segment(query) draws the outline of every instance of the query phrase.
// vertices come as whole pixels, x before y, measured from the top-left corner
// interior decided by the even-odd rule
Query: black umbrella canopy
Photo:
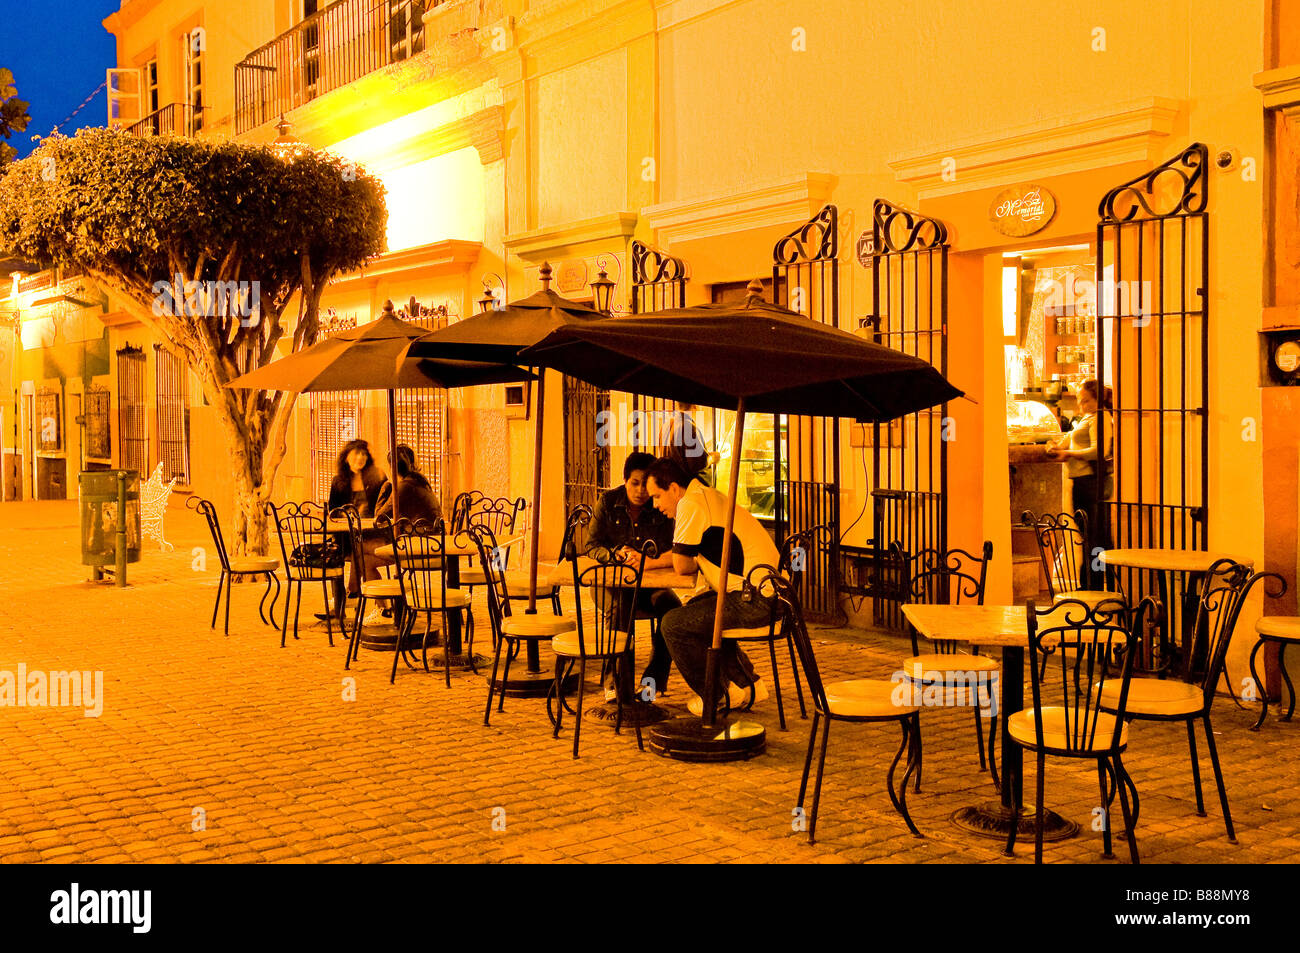
[[[513,362],[520,351],[537,343],[558,328],[597,322],[607,318],[603,313],[587,305],[564,298],[549,289],[551,267],[545,262],[539,271],[543,289],[525,298],[465,319],[437,331],[427,333],[411,345],[407,353],[411,357],[432,357],[484,361]]]
[[[749,301],[661,311],[638,317],[565,325],[517,356],[520,364],[547,366],[604,388],[730,409],[743,397],[746,411],[844,417],[864,421],[885,421],[963,396],[926,361],[873,343],[759,299],[752,286]]]

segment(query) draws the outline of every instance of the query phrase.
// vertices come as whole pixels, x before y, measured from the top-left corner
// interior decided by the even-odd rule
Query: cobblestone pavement
[[[894,726],[834,725],[816,846],[791,827],[808,725],[797,718],[781,732],[772,698],[754,714],[769,728],[767,753],[751,762],[719,765],[682,764],[637,751],[634,734],[586,723],[580,760],[572,760],[569,730],[553,740],[541,700],[513,699],[483,727],[484,679],[457,672],[448,690],[439,676],[401,668],[395,685],[388,684],[388,656],[365,651],[355,669],[355,701],[345,700],[342,641],[330,648],[322,625],[306,625],[287,647],[256,618],[261,586],[236,586],[229,638],[209,628],[217,565],[202,523],[186,509],[169,511],[167,530],[176,550],[160,554],[149,543],[125,590],[89,582],[78,557],[75,503],[11,503],[0,506],[0,574],[7,612],[0,626],[0,671],[103,670],[103,712],[97,719],[74,707],[0,707],[0,861],[511,861],[1006,862],[998,843],[963,834],[948,819],[959,807],[995,797],[989,779],[978,770],[970,711],[933,709],[922,712],[927,759],[924,789],[908,801],[924,839],[912,838],[885,795],[884,776],[897,744]],[[1221,698],[1214,717],[1240,844],[1227,843],[1203,741],[1200,745],[1209,817],[1195,815],[1186,737],[1182,726],[1146,723],[1133,727],[1127,763],[1143,799],[1138,844],[1145,862],[1293,862],[1300,846],[1294,751],[1300,725],[1270,721],[1258,735],[1247,730],[1255,715]],[[1080,836],[1046,847],[1048,862],[1100,863],[1101,837],[1089,824],[1098,796],[1093,768],[1048,760],[1048,803],[1083,826]],[[850,630],[814,630],[816,649],[826,677],[888,677],[906,650],[902,638]],[[305,622],[320,604],[310,591],[302,607]],[[1009,863],[1032,861],[1032,840]],[[667,699],[684,714],[684,694]],[[1034,790],[1031,762],[1024,789]]]

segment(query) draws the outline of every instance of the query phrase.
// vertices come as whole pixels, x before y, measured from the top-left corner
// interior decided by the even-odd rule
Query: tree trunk
[[[212,404],[226,434],[226,447],[231,459],[231,470],[234,481],[234,516],[227,542],[232,555],[267,555],[269,542],[268,518],[262,506],[271,494],[262,479],[265,448],[264,436],[260,427],[250,432],[245,428],[235,402],[223,400]]]

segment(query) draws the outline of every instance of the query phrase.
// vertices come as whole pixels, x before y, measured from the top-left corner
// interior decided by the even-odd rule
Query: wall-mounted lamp
[[[506,300],[506,289],[504,280],[494,273],[486,273],[481,278],[484,294],[482,298],[478,299],[479,313],[485,313],[490,310],[503,308]]]

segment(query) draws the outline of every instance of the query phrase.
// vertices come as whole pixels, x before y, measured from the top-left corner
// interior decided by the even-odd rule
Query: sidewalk
[[[970,711],[934,709],[922,712],[927,767],[922,791],[907,801],[924,839],[913,839],[885,794],[884,776],[898,744],[896,727],[833,726],[815,847],[791,827],[809,722],[800,721],[784,658],[789,732],[780,731],[771,697],[754,714],[768,729],[768,752],[748,764],[681,764],[636,750],[635,733],[584,723],[581,759],[572,760],[570,730],[553,740],[542,700],[511,698],[484,728],[485,680],[456,672],[449,691],[440,677],[400,667],[395,686],[388,683],[390,656],[364,651],[351,672],[343,671],[344,639],[331,648],[314,618],[320,595],[305,593],[299,639],[281,650],[278,634],[257,620],[261,585],[235,586],[230,637],[209,629],[218,565],[203,523],[189,510],[169,510],[166,531],[176,550],[159,554],[148,541],[142,562],[128,567],[129,589],[92,584],[79,561],[75,502],[0,504],[0,576],[8,611],[0,626],[0,671],[103,670],[103,715],[87,718],[80,707],[0,707],[0,861],[507,861],[1006,862],[999,843],[966,835],[948,821],[958,808],[996,797],[987,775],[979,771]],[[1142,798],[1138,842],[1143,862],[1214,863],[1292,862],[1300,851],[1295,752],[1300,724],[1278,723],[1274,712],[1258,735],[1246,730],[1256,716],[1222,698],[1215,704],[1215,724],[1239,845],[1227,843],[1203,737],[1199,743],[1208,817],[1196,817],[1185,729],[1179,724],[1138,723],[1130,731],[1129,768]],[[1100,863],[1101,834],[1090,829],[1098,794],[1094,768],[1048,759],[1047,803],[1083,828],[1078,837],[1045,847],[1047,862]],[[901,638],[847,630],[814,630],[815,645],[825,678],[889,677],[909,648]],[[684,686],[674,674],[670,702],[684,714]],[[479,608],[479,653],[490,645],[485,609]],[[1009,862],[1032,863],[1032,837]],[[769,661],[761,652],[753,659],[770,684]],[[345,700],[348,677],[355,677],[355,701]],[[1024,790],[1034,790],[1031,761]],[[1115,856],[1128,857],[1120,836]]]

